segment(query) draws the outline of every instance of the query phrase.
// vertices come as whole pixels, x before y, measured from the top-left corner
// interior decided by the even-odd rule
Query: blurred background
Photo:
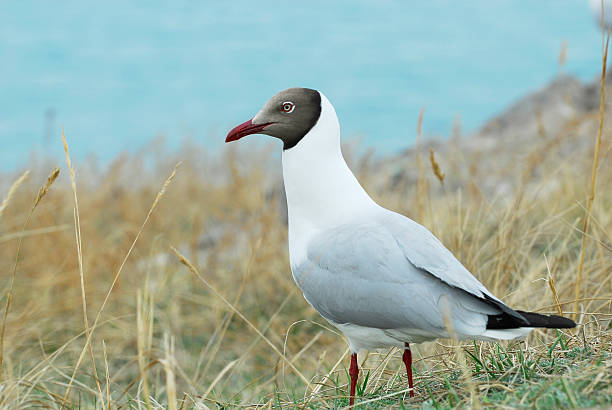
[[[414,143],[417,114],[425,105],[424,135],[444,138],[457,123],[468,133],[521,96],[546,84],[562,71],[590,81],[600,71],[601,51],[600,31],[585,0],[495,1],[486,0],[409,2],[401,1],[317,1],[305,3],[261,1],[191,2],[176,8],[158,0],[144,3],[64,1],[60,7],[52,1],[1,2],[0,49],[0,171],[13,171],[25,166],[32,151],[62,159],[61,126],[65,127],[74,160],[81,161],[93,154],[103,165],[123,151],[138,151],[155,137],[164,136],[167,149],[174,150],[186,139],[193,139],[214,153],[222,147],[227,130],[252,116],[273,93],[293,85],[321,89],[337,108],[345,139],[359,138],[362,147],[375,148],[377,153],[393,153]],[[260,144],[263,137],[252,137],[249,144]]]
[[[527,343],[426,343],[413,347],[418,397],[404,402],[405,372],[398,349],[361,355],[361,399],[375,399],[379,408],[576,408],[612,407],[612,162],[612,93],[601,99],[602,35],[592,8],[599,0],[329,1],[289,2],[254,1],[188,2],[107,2],[0,1],[0,313],[0,408],[238,408],[344,408],[348,403],[348,346],[304,300],[289,271],[286,209],[279,163],[280,141],[255,135],[237,144],[223,144],[227,130],[248,119],[277,91],[294,85],[321,89],[336,107],[343,130],[345,159],[366,191],[381,205],[410,217],[430,229],[485,286],[515,309],[572,316],[581,324],[577,332],[535,331]],[[64,126],[75,170],[67,166],[60,137]],[[423,142],[417,144],[416,127],[424,106]]]

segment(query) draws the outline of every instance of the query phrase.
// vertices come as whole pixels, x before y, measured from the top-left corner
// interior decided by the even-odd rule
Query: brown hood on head
[[[291,88],[282,91],[273,96],[256,115],[254,118],[232,129],[226,138],[226,142],[234,141],[250,134],[260,133],[272,136],[283,140],[283,150],[292,149],[309,132],[319,119],[321,111],[321,96],[318,91],[305,88]]]

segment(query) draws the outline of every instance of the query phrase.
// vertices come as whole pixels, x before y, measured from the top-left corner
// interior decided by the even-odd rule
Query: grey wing
[[[348,323],[366,327],[385,329],[405,329],[426,330],[435,335],[444,335],[446,308],[451,315],[454,330],[465,335],[479,334],[485,330],[488,314],[496,314],[500,311],[464,290],[451,286],[425,270],[411,263],[393,235],[382,225],[375,223],[342,225],[314,238],[309,246],[306,261],[293,268],[294,277],[308,302],[325,318],[335,323],[343,324]]]
[[[387,229],[402,250],[406,258],[414,265],[429,272],[450,285],[467,291],[479,297],[489,293],[485,286],[476,279],[455,257],[428,229],[406,217],[386,209],[385,212],[380,214],[378,222]]]
[[[511,316],[527,325],[527,320],[521,315],[507,306],[496,297],[465,268],[455,257],[428,229],[406,217],[386,209],[382,208],[377,220],[379,225],[384,227],[396,241],[406,258],[415,266],[433,275],[445,283],[455,288],[464,290],[495,305],[500,311]]]

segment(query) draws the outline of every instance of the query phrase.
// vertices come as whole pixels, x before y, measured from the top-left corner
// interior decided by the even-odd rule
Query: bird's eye
[[[281,106],[281,111],[285,113],[290,113],[295,109],[295,105],[291,102],[283,102]]]

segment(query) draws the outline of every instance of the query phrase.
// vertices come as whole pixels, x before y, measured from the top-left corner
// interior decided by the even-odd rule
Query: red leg
[[[350,406],[354,406],[355,393],[356,385],[359,373],[359,370],[357,360],[357,353],[353,353],[351,356],[351,360],[349,372],[350,377],[351,381],[350,392]]]
[[[411,389],[409,393],[410,397],[414,397],[413,379],[412,370],[412,356],[410,348],[408,343],[405,343],[405,349],[403,354],[402,359],[405,365],[408,379],[409,388]]]

